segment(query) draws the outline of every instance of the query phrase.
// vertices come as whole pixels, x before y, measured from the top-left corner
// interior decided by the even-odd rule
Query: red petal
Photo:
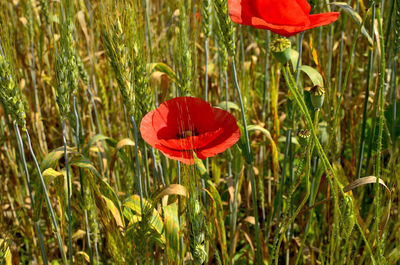
[[[153,110],[145,115],[142,120],[140,126],[140,132],[143,139],[154,148],[156,145],[159,141],[157,137],[157,133],[154,127],[153,126],[153,116],[155,112],[155,110]]]
[[[262,29],[267,29],[280,35],[288,37],[292,36],[306,30],[325,25],[327,25],[337,20],[340,13],[336,12],[332,12],[328,13],[325,13],[310,15],[310,25],[306,26],[286,26],[270,24],[258,18],[253,18],[252,22],[252,26]]]
[[[310,20],[311,24],[309,28],[314,28],[320,26],[327,25],[337,20],[340,14],[339,12],[326,12],[328,13],[323,13],[310,15]]]
[[[157,137],[160,139],[173,139],[183,132],[188,130],[192,130],[196,129],[199,134],[212,130],[215,130],[214,120],[211,106],[201,98],[185,97],[178,97],[162,103],[157,109],[153,117],[153,125],[157,132]]]
[[[217,130],[208,132],[202,134],[197,136],[193,136],[185,138],[179,139],[169,139],[167,140],[161,139],[160,142],[162,145],[168,148],[176,150],[195,150],[199,148],[201,148],[205,146],[214,140],[221,134],[223,133],[224,129],[222,128],[218,128]]]
[[[296,4],[291,1],[280,1],[282,4],[277,4],[272,0],[261,2],[263,0],[228,0],[229,10],[229,14],[233,22],[240,24],[247,25],[262,29],[266,29],[283,36],[289,37],[303,31],[320,26],[329,24],[337,20],[339,13],[335,12],[325,13],[312,15],[308,15],[310,7],[306,0],[297,0]],[[260,1],[260,7],[254,6],[254,1]],[[307,16],[307,20],[303,20],[303,25],[300,24],[304,14]],[[268,11],[262,13],[257,9],[261,7]],[[292,6],[286,8],[286,4],[292,4],[294,9],[292,9]],[[270,13],[271,11],[272,16],[266,16]],[[302,18],[299,20],[295,18],[295,17]],[[301,12],[297,10],[300,8]],[[274,2],[273,5],[270,3]]]
[[[311,10],[311,7],[309,3],[305,0],[297,0],[297,4],[302,8],[305,14],[309,15]]]
[[[228,148],[235,144],[240,138],[240,130],[237,124],[237,122],[234,116],[228,112],[224,110],[217,108],[213,108],[214,116],[216,124],[224,128],[224,132],[213,141],[206,146],[195,151],[200,159],[204,159],[204,158],[213,156],[224,151]]]
[[[152,146],[160,150],[166,157],[177,160],[189,165],[194,163],[193,150],[197,153],[197,156],[201,159],[212,156],[222,152],[237,142],[240,137],[240,131],[233,115],[224,110],[212,107],[200,98],[183,97],[174,99],[161,104],[160,107],[146,114],[141,122],[140,129],[141,134],[144,140]],[[189,137],[182,139],[177,139],[177,135],[184,131],[196,129],[199,135]]]
[[[185,151],[173,150],[166,147],[162,145],[157,144],[155,147],[156,148],[159,150],[168,158],[180,161],[185,164],[191,165],[194,164],[194,160],[192,151]]]
[[[300,26],[304,26],[309,24],[308,13],[306,14],[303,9],[298,3],[297,0],[241,0],[242,8],[252,6],[254,6],[253,10],[257,10],[259,15],[258,17],[272,24],[283,25]]]
[[[303,26],[308,25],[309,23],[308,13],[303,12],[305,8],[304,3],[298,3],[298,0],[284,0],[286,1],[278,0],[228,0],[229,14],[232,20],[237,23],[242,24],[250,25],[253,17],[259,18],[271,24],[280,25]]]

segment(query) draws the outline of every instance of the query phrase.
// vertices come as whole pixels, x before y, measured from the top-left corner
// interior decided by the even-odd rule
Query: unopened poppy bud
[[[302,147],[303,147],[307,146],[309,139],[311,135],[310,131],[306,129],[302,130],[300,130],[297,135],[298,137],[299,142]]]
[[[290,60],[291,48],[291,43],[288,39],[284,38],[280,38],[273,40],[270,45],[270,49],[277,60],[283,64],[285,64]]]
[[[325,91],[324,88],[318,85],[315,85],[310,91],[311,101],[314,108],[319,109],[322,107],[324,100]]]
[[[355,224],[354,207],[352,197],[346,194],[345,195],[343,201],[342,209],[343,221],[344,233],[347,239],[348,238],[349,238],[351,234]]]

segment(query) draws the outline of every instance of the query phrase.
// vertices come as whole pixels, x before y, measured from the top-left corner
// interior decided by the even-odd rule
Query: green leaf
[[[238,145],[242,152],[242,155],[245,159],[248,164],[250,164],[254,161],[253,160],[252,154],[248,152],[247,143],[246,144],[245,134],[243,126],[239,123],[238,122],[238,127],[239,127],[241,132],[241,136],[237,144],[239,144]],[[251,150],[249,151],[251,152]]]
[[[193,154],[195,162],[195,164],[196,168],[200,171],[199,172],[202,176],[207,174],[207,170],[202,160],[198,158],[196,154],[195,153],[194,151]]]
[[[242,169],[244,164],[244,160],[240,158],[242,157],[241,152],[241,151],[238,145],[235,145],[231,148],[232,152],[232,171],[235,173],[239,174]]]
[[[219,239],[221,248],[221,253],[225,261],[227,261],[228,254],[227,249],[225,224],[224,211],[222,202],[221,197],[218,191],[211,180],[208,180],[207,183],[208,190],[213,202],[212,203],[213,208],[215,215],[215,219],[217,223],[218,227],[217,228],[218,234],[217,238]]]
[[[154,196],[154,200],[156,201],[163,198],[165,196],[170,195],[174,195],[187,196],[187,192],[185,187],[183,185],[177,184],[171,184],[165,187],[161,190]]]
[[[165,228],[166,248],[167,264],[173,265],[177,264],[177,258],[179,255],[179,239],[180,231],[178,213],[178,207],[177,202],[168,205],[163,207],[164,212]]]
[[[294,71],[296,71],[297,67],[297,66],[299,55],[298,51],[297,51],[293,49],[291,49],[291,56],[290,54],[291,59],[290,59],[292,64],[293,70]]]
[[[82,156],[77,157],[73,158],[70,161],[70,165],[89,170],[96,178],[97,180],[101,194],[111,199],[118,209],[121,215],[122,211],[122,210],[120,206],[120,202],[115,192],[111,187],[105,180],[98,171],[89,160]]]
[[[386,117],[388,129],[392,137],[394,137],[395,141],[399,139],[400,135],[400,101],[397,101],[396,104],[390,104],[385,110],[385,119]],[[396,107],[396,112],[394,112],[394,107]],[[394,128],[394,132],[393,134],[393,130]]]
[[[316,69],[306,65],[301,65],[299,69],[305,73],[307,74],[307,75],[311,80],[314,86],[318,85],[322,87],[324,87],[323,77],[322,76]]]
[[[224,101],[220,102],[217,106],[219,108],[224,109],[228,111],[230,109],[232,109],[240,111],[240,109],[238,105],[230,101],[226,102],[228,101]],[[227,108],[228,106],[228,110]]]
[[[114,169],[115,163],[117,159],[117,155],[119,154],[119,155],[122,159],[124,161],[128,164],[129,164],[130,160],[126,155],[121,149],[126,146],[135,146],[135,142],[128,138],[125,138],[121,140],[116,144],[115,149],[111,157],[110,163],[110,167],[109,170],[111,175]]]
[[[55,178],[65,175],[61,172],[57,171],[52,168],[49,168],[44,171],[43,171],[42,175],[47,185],[53,181]]]
[[[12,265],[12,255],[9,247],[7,243],[4,239],[0,238],[0,264],[8,265]]]
[[[60,197],[63,196],[63,191],[65,195],[67,193],[66,188],[63,184],[64,183],[64,179],[66,175],[65,171],[60,172],[55,170],[52,168],[48,168],[42,172],[42,175],[45,182],[46,187],[49,187],[50,185],[54,185],[57,192]],[[45,200],[45,198],[43,190],[41,186],[38,182],[35,182],[35,189],[37,192],[35,198],[36,196],[36,202],[34,205],[34,212],[33,217],[35,221],[39,220],[42,210],[42,206]]]
[[[106,140],[110,145],[115,146],[116,142],[115,140],[109,137],[105,136],[101,134],[96,134],[98,135],[94,135],[89,141],[87,145],[83,148],[82,152],[85,156],[89,156],[89,151],[91,146],[95,144],[96,142]]]
[[[123,207],[126,207],[133,211],[134,215],[138,216],[136,217],[141,217],[140,197],[137,195],[131,195],[123,205]],[[163,236],[164,225],[161,217],[156,209],[153,209],[153,212],[151,220],[151,225],[154,230],[157,231],[162,238],[163,243],[164,241],[164,234]],[[147,200],[143,199],[144,208],[145,207],[151,207],[153,208],[149,202]],[[133,221],[137,221],[139,220],[135,220]]]
[[[44,171],[49,168],[55,168],[58,162],[64,155],[64,147],[58,147],[45,156],[41,163],[40,167],[42,171]],[[67,154],[77,154],[76,149],[76,148],[67,147]]]
[[[272,152],[272,159],[273,165],[274,175],[277,176],[279,169],[278,150],[276,144],[268,130],[260,126],[256,125],[250,125],[246,128],[248,128],[248,131],[252,131],[257,130],[261,131],[267,138],[269,140]]]
[[[169,78],[170,79],[178,85],[179,85],[178,77],[177,76],[175,72],[167,65],[163,63],[153,63],[148,66],[150,67],[149,72],[153,72],[155,70],[166,74]]]
[[[108,209],[109,209],[113,216],[119,228],[123,228],[125,227],[122,217],[121,219],[121,215],[118,209],[113,202],[113,201],[108,198],[104,196],[102,196],[102,197],[105,202]]]

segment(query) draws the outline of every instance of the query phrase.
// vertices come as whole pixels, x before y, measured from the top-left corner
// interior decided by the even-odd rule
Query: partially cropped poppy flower
[[[194,158],[193,152],[195,152],[197,157],[201,159],[214,156],[224,151],[236,143],[240,137],[240,130],[237,124],[235,117],[227,111],[213,107],[201,98],[187,97],[177,97],[163,103],[156,109],[146,114],[141,122],[140,129],[141,134],[144,140],[153,147],[161,151],[166,157],[180,161],[186,164],[194,164]]]
[[[229,14],[232,21],[239,24],[248,25],[262,29],[267,29],[280,35],[288,37],[309,29],[329,24],[337,20],[340,13],[338,12],[333,12],[310,15],[311,7],[306,0],[228,0]]]

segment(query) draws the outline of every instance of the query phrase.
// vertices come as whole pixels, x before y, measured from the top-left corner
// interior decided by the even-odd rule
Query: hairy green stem
[[[332,178],[338,188],[341,195],[344,197],[344,192],[340,185],[339,181],[336,176],[335,172],[326,155],[320,143],[313,125],[311,118],[304,100],[297,87],[288,65],[282,68],[284,72],[285,79],[287,84],[293,93],[294,98],[299,107],[306,119],[307,128],[311,128],[311,134],[313,138],[318,154],[322,160],[324,169],[328,176],[328,180],[333,189],[334,187],[332,182]],[[338,215],[340,215],[340,211],[338,208],[338,199],[334,190],[332,190],[333,198],[334,199],[335,219],[336,224],[338,224]],[[362,230],[360,228],[360,233],[361,233],[366,245],[370,245],[369,244]],[[374,260],[373,253],[370,251],[371,259]],[[356,220],[356,224],[359,226],[357,219]]]
[[[278,243],[276,248],[275,249],[275,264],[277,265],[279,260],[279,251],[281,243],[285,234],[289,227],[294,221],[307,201],[309,197],[310,193],[310,184],[311,160],[312,154],[314,146],[314,142],[313,141],[309,141],[307,148],[306,159],[307,159],[306,166],[307,167],[306,172],[306,193],[303,199],[296,210],[295,211],[291,218],[286,222],[284,226],[279,232],[280,235]],[[314,121],[314,130],[318,129],[319,114],[319,110],[318,108],[315,112]],[[292,194],[295,191],[291,191]]]
[[[379,179],[380,180],[382,172],[381,171],[382,144],[383,132],[383,128],[385,116],[384,117],[385,101],[384,95],[385,77],[385,70],[386,66],[385,55],[385,49],[383,35],[383,31],[381,17],[381,10],[378,6],[377,15],[379,35],[379,41],[381,46],[380,63],[379,76],[378,87],[380,104],[379,122],[378,133],[377,152],[375,172],[376,179],[375,190],[376,205],[375,206],[375,227],[377,235],[378,248],[378,252],[382,251],[381,250],[381,241],[379,236],[380,204]]]

